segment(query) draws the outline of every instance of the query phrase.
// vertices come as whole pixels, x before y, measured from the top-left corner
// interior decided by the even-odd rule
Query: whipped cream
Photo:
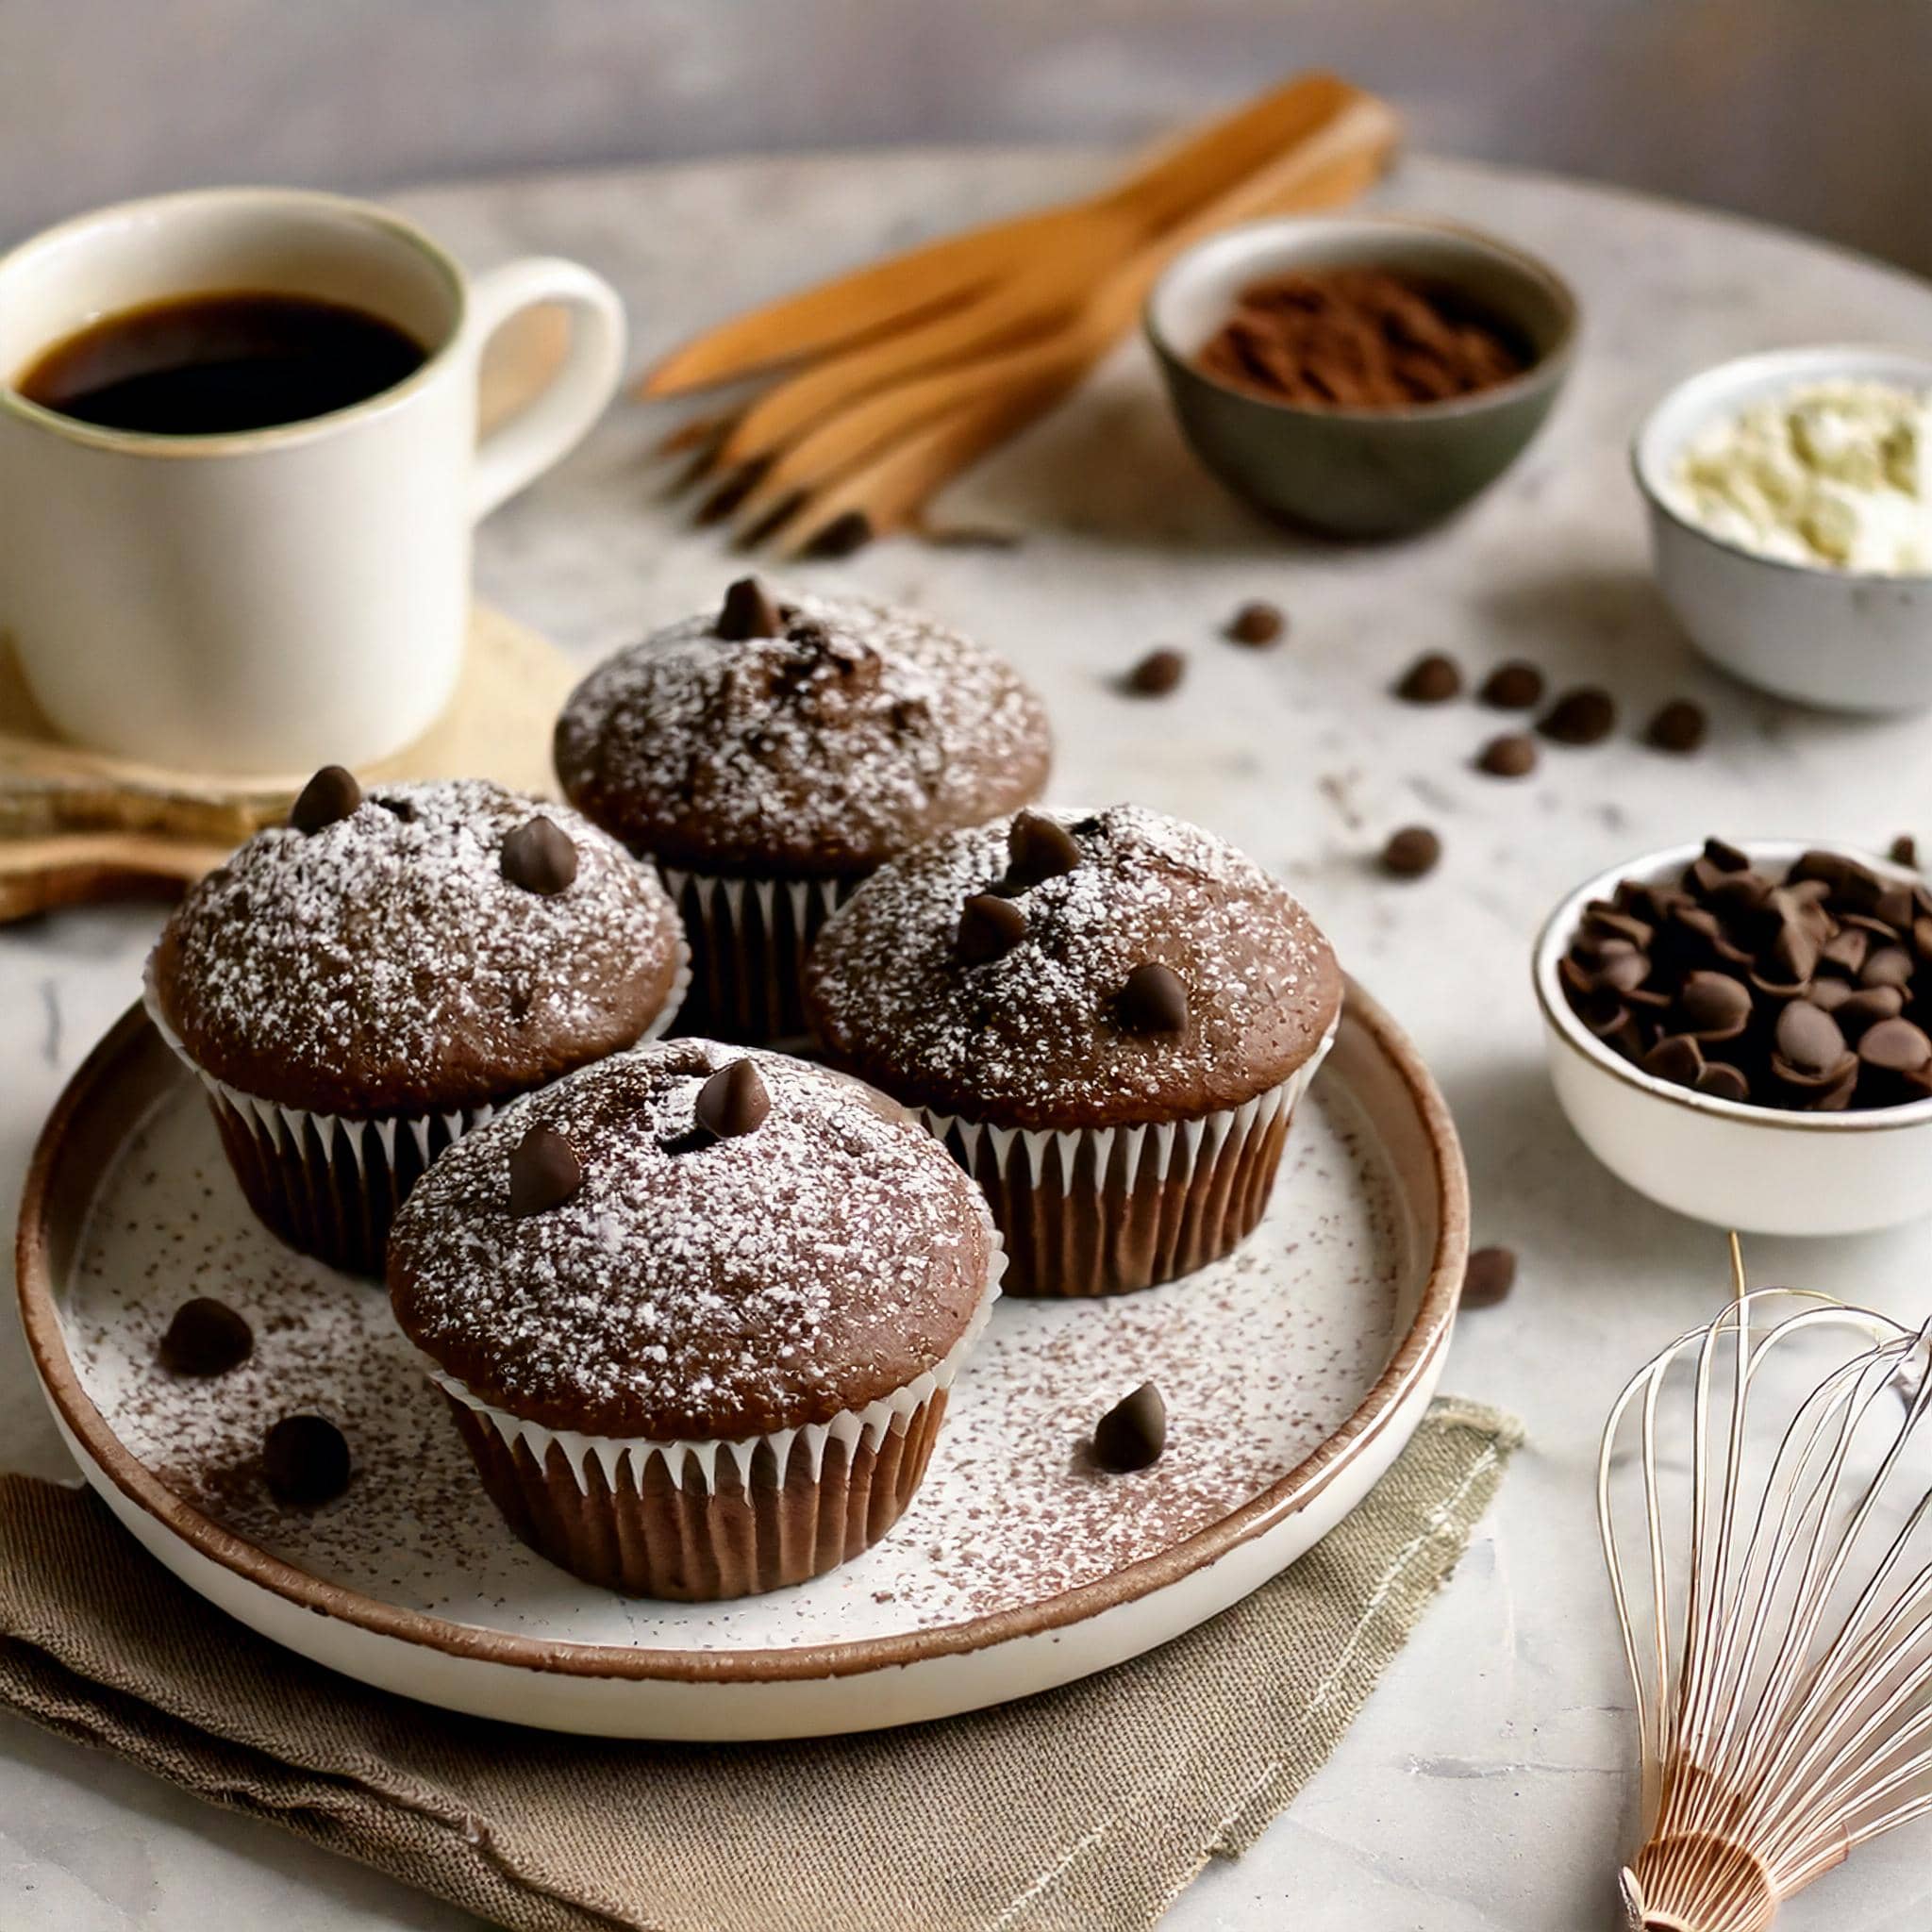
[[[1687,445],[1672,478],[1673,507],[1712,535],[1769,558],[1880,575],[1932,571],[1932,395],[1879,380],[1840,378],[1797,387],[1715,423]]]

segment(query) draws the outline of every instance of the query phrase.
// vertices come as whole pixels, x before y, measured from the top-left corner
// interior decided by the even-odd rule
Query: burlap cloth
[[[275,1648],[213,1610],[142,1555],[90,1494],[18,1476],[0,1477],[0,1701],[51,1729],[111,1749],[211,1801],[260,1816],[520,1932],[1124,1932],[1152,1925],[1208,1857],[1245,1849],[1324,1760],[1464,1550],[1521,1435],[1506,1417],[1455,1400],[1438,1402],[1391,1472],[1349,1520],[1285,1574],[1207,1625],[1132,1663],[1018,1705],[907,1730],[774,1746],[699,1747],[601,1743],[456,1717],[359,1686]]]

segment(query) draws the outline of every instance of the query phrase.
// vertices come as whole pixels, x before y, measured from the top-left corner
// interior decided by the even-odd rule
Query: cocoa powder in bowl
[[[1523,375],[1533,358],[1516,332],[1449,286],[1423,282],[1371,266],[1281,273],[1243,288],[1232,313],[1198,354],[1197,366],[1206,374],[1269,399],[1314,408],[1401,409],[1479,392]]]

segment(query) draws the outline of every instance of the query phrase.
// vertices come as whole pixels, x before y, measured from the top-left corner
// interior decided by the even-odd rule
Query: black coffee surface
[[[298,422],[354,405],[391,388],[420,368],[426,358],[423,345],[387,320],[351,306],[274,292],[229,291],[170,299],[107,316],[44,352],[18,383],[27,399],[75,419],[107,427],[156,434],[192,436],[248,430]]]

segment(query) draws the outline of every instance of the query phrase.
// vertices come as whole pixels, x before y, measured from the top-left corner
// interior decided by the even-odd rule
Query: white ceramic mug
[[[471,525],[569,451],[601,413],[618,381],[625,343],[622,304],[604,279],[569,260],[525,258],[472,278],[421,229],[373,205],[306,192],[243,189],[188,192],[114,207],[48,230],[0,258],[0,615],[33,694],[56,728],[83,744],[168,766],[278,774],[375,759],[408,743],[445,708],[460,675],[468,614]],[[97,318],[158,300],[228,291],[267,291],[350,304],[399,325],[427,349],[425,364],[401,382],[351,407],[281,426],[202,436],[140,434],[89,425],[27,401],[16,385],[40,355]],[[492,332],[514,312],[538,302],[569,304],[575,324],[561,369],[535,399],[477,441],[478,359]]]

